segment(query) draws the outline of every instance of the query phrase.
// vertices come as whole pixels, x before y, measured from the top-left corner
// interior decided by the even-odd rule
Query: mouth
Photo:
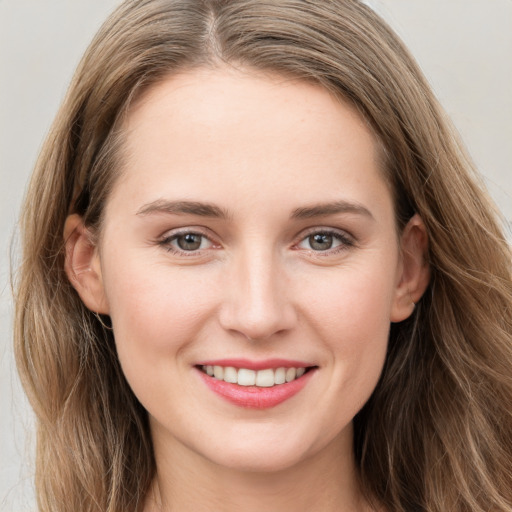
[[[229,383],[247,387],[252,386],[263,388],[268,388],[292,382],[301,377],[306,373],[315,367],[289,367],[269,368],[257,370],[246,368],[237,368],[233,366],[207,365],[201,365],[197,368],[207,375],[215,379]]]
[[[239,407],[254,409],[266,409],[276,406],[298,394],[307,384],[318,369],[318,366],[308,366],[301,363],[281,362],[281,364],[261,363],[250,363],[243,361],[232,361],[226,362],[216,361],[217,364],[202,363],[195,366],[199,375],[208,388],[223,399]],[[248,369],[247,366],[254,366]]]

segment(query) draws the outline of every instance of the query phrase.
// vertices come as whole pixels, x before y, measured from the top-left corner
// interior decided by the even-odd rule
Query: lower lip
[[[301,391],[309,381],[316,369],[311,369],[299,378],[287,383],[268,387],[242,386],[226,382],[209,376],[197,368],[202,379],[209,388],[218,395],[229,402],[240,407],[255,409],[266,409],[274,407],[291,398]]]

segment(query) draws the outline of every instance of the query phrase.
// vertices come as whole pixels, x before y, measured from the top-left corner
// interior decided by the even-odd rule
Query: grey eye
[[[308,237],[308,241],[310,246],[313,250],[319,251],[323,251],[331,249],[333,245],[334,238],[331,234],[325,233],[316,233]]]
[[[180,235],[175,238],[175,242],[180,249],[184,251],[194,251],[200,249],[203,241],[203,236],[199,234],[191,233],[185,233],[187,234]]]
[[[299,248],[315,252],[325,252],[331,254],[331,252],[339,249],[351,247],[353,245],[353,241],[347,235],[340,231],[320,230],[312,232],[300,241],[298,245]]]

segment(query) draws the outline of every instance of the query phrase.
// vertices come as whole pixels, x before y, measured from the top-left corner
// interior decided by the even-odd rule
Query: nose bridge
[[[290,329],[293,325],[295,318],[292,305],[288,299],[285,273],[279,257],[271,247],[258,244],[251,244],[238,254],[232,264],[229,280],[222,317],[222,324],[225,329],[242,333],[247,338],[255,340],[268,338],[274,334]]]

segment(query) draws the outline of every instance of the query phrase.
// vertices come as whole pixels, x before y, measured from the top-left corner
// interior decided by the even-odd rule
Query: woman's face
[[[375,137],[354,109],[337,101],[317,85],[225,69],[193,71],[168,78],[145,94],[130,111],[126,124],[125,164],[108,202],[98,250],[94,254],[91,266],[102,290],[95,309],[111,315],[120,362],[128,382],[148,413],[156,449],[172,446],[182,457],[191,456],[234,468],[271,470],[287,468],[310,457],[352,445],[352,419],[371,395],[384,365],[390,322],[402,320],[412,312],[412,301],[404,307],[405,281],[391,193],[381,173]]]

